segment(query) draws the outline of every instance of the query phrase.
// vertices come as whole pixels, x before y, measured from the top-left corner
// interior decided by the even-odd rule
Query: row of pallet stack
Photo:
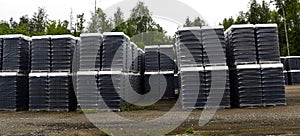
[[[80,40],[70,35],[58,35],[56,36],[38,36],[32,37],[31,50],[31,71],[29,75],[29,110],[34,111],[71,111],[76,110],[77,106],[76,100],[76,96],[74,92],[72,80],[72,65],[74,50]]]
[[[174,49],[173,45],[160,45],[156,46],[146,46],[145,49],[145,70],[144,77],[145,89],[143,93],[145,94],[151,91],[155,92],[152,97],[154,98],[165,99],[175,99],[175,91],[174,93],[175,87],[175,68],[176,66],[174,60]]]
[[[180,86],[182,107],[185,109],[206,108],[230,108],[230,97],[228,67],[226,63],[225,52],[225,42],[224,31],[222,27],[209,28],[191,27],[187,27],[179,30],[176,35],[176,43],[175,43],[177,51],[177,60],[181,84]]]
[[[143,57],[143,51],[130,41],[129,37],[122,33],[116,32],[112,33],[96,34],[83,34],[80,36],[81,42],[79,49],[79,70],[76,75],[77,86],[76,92],[79,105],[82,109],[91,110],[106,110],[119,111],[122,105],[130,95],[124,90],[133,88],[137,93],[141,93],[142,87]]]
[[[259,25],[233,25],[225,32],[227,45],[226,47],[227,63],[230,68],[231,102],[232,107],[246,107],[267,106],[286,105],[285,92],[285,87],[283,71],[283,66],[280,62],[279,43],[277,25],[271,24],[265,24]]]
[[[178,30],[176,34],[175,45],[161,45],[145,47],[145,52],[130,41],[130,38],[123,33],[117,32],[86,34],[82,34],[79,39],[69,35],[53,36],[39,36],[30,38],[19,35],[0,36],[0,110],[19,110],[28,109],[32,111],[74,111],[78,105],[81,109],[92,110],[119,111],[122,105],[136,102],[144,98],[140,96],[149,95],[156,100],[176,98],[176,88],[180,90],[179,97],[183,109],[221,108],[238,107],[244,107],[286,105],[283,64],[280,64],[277,25],[234,25],[224,32],[223,27],[187,27]],[[291,59],[285,59],[287,73],[293,77],[291,82],[297,83],[297,79],[298,61]]]
[[[282,62],[284,66],[284,70],[285,80],[286,85],[299,85],[300,83],[300,56],[290,56],[288,57],[281,57],[281,62]]]
[[[3,36],[0,36],[0,110],[24,110],[28,109],[28,81],[29,65],[30,67],[29,60],[29,55],[30,53],[29,48],[30,42],[30,38],[25,36],[19,35],[7,35]]]

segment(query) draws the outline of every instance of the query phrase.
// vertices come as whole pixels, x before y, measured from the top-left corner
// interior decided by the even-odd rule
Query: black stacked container
[[[286,64],[288,79],[288,84],[291,85],[299,85],[300,83],[300,56],[288,56],[290,57],[286,57]]]
[[[51,70],[51,40],[50,36],[34,36],[36,37],[32,37],[31,50],[31,71],[34,72],[34,71],[39,72],[50,72]]]
[[[126,55],[127,50],[127,46],[130,44],[128,36],[127,37],[124,33],[116,32],[107,32],[109,33],[104,33],[103,38],[104,42],[103,40],[102,59],[102,66],[101,70],[104,71],[129,71],[129,68],[127,62],[126,64],[127,53]]]
[[[160,69],[159,64],[159,46],[146,46],[145,49],[145,71],[148,72],[159,72]]]
[[[178,63],[180,66],[181,67],[199,67],[203,66],[203,48],[201,34],[201,29],[198,27],[191,27],[189,28],[185,28],[178,30],[177,35],[176,45],[177,47]]]
[[[286,105],[285,88],[284,76],[283,71],[283,65],[281,64],[261,64],[261,72],[262,80],[263,100],[263,104],[266,106],[273,106]]]
[[[76,92],[77,100],[79,105],[82,110],[99,110],[100,108],[100,102],[99,104],[100,98],[100,93],[98,89],[98,72],[96,71],[78,71],[76,77],[76,83],[77,83],[76,87]]]
[[[2,57],[3,55],[2,67],[2,71],[11,72],[13,72],[28,73],[30,69],[29,65],[30,67],[29,60],[30,62],[29,55],[29,51],[30,39],[31,38],[20,35],[7,35],[3,37],[3,49],[2,47],[3,52]]]
[[[71,75],[73,68],[72,66],[74,53],[78,40],[74,37],[70,35],[58,35],[54,36],[43,36],[33,37],[33,40],[31,50],[31,57],[32,61],[31,65],[32,69],[29,78],[29,86],[30,110],[37,111],[41,110],[54,111],[71,111],[76,110],[76,106],[77,104],[75,94],[73,87]],[[74,70],[77,66],[74,62]],[[37,89],[41,89],[39,93]]]
[[[230,71],[230,76],[231,96],[231,105],[234,107],[253,107],[262,106],[263,104],[263,94],[261,76],[261,72],[260,65],[256,64],[251,64],[253,65],[237,65],[236,68],[232,68]]]
[[[256,50],[255,31],[254,25],[234,25],[232,26],[226,30],[225,35],[226,33],[226,39],[227,45],[226,49],[227,61],[229,66],[232,67],[239,64],[246,64],[248,63],[255,64],[257,63]]]
[[[222,66],[226,65],[226,57],[225,52],[226,54],[225,45],[225,41],[224,28],[222,27],[205,27],[201,29],[201,36],[203,48],[203,64],[206,65],[222,65]]]
[[[34,111],[48,111],[49,109],[49,100],[50,98],[49,93],[50,95],[49,88],[49,84],[48,73],[30,73],[29,76],[29,110]]]
[[[76,39],[70,35],[59,35],[55,36],[52,36],[51,39],[51,72],[69,72],[69,74],[72,70],[72,63],[74,51],[76,43]]]
[[[267,62],[268,63],[272,62],[279,63],[280,61],[280,57],[278,31],[277,24],[259,24],[255,25],[256,44],[257,48],[257,60],[262,64]]]
[[[0,84],[0,110],[11,110],[9,111],[28,110],[29,95],[28,97],[28,72],[30,71],[29,56],[29,52],[30,38],[22,35],[6,35],[4,36],[0,36],[1,41],[0,48],[1,61]]]
[[[90,70],[96,71],[101,69],[102,46],[103,41],[103,37],[101,34],[95,33],[91,33],[89,34],[81,34],[80,37],[81,41],[80,42],[80,61],[79,59],[80,66],[79,70],[82,71],[92,71]]]
[[[28,79],[26,75],[15,72],[1,72],[0,75],[0,110],[16,111],[23,110],[27,110],[28,108]]]

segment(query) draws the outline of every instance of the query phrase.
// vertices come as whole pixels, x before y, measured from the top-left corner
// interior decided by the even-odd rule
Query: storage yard
[[[186,129],[190,127],[194,124],[195,131],[195,135],[203,134],[216,135],[227,135],[231,134],[238,135],[249,135],[250,133],[254,135],[299,135],[300,133],[300,115],[299,117],[300,109],[300,91],[299,93],[300,86],[289,86],[286,93],[288,106],[286,106],[259,108],[225,109],[219,110],[212,120],[204,127],[197,127],[200,113],[201,115],[201,110],[195,110],[190,116],[188,120],[183,123],[181,127],[170,134],[182,134],[186,133]],[[84,114],[77,112],[28,112],[0,112],[0,135],[75,135],[99,135],[101,134],[99,129],[93,126],[85,116]],[[161,110],[146,110],[146,112],[137,111],[117,113],[120,115],[133,118],[137,116],[142,117],[153,117],[158,116],[164,113],[166,107],[162,107]],[[139,128],[131,128],[135,130]],[[155,107],[159,109],[159,106]]]
[[[299,110],[300,104],[300,86],[285,86],[286,84],[293,85],[299,84],[299,78],[300,62],[298,57],[280,57],[277,24],[261,24],[247,25],[233,25],[225,31],[223,27],[190,27],[180,28],[176,33],[174,45],[160,45],[146,46],[144,50],[140,49],[128,36],[121,32],[82,34],[79,39],[69,35],[59,35],[28,37],[21,35],[10,35],[0,36],[1,67],[0,78],[0,135],[55,135],[59,134],[70,135],[95,135],[101,132],[84,116],[83,111],[93,111],[108,116],[113,112],[127,118],[141,121],[158,117],[169,111],[178,99],[180,103],[179,108],[185,110],[190,109],[194,110],[187,120],[171,134],[195,133],[195,135],[204,134],[273,134],[300,134]],[[198,127],[198,121],[201,114],[201,109],[220,109],[206,126]],[[133,105],[143,106],[145,112],[125,109]],[[100,122],[116,128],[121,127],[109,122]],[[132,126],[131,130],[135,130],[140,128]]]

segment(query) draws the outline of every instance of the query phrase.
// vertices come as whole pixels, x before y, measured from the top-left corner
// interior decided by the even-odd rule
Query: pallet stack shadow
[[[29,52],[30,38],[22,35],[7,35],[3,36],[0,36],[0,70],[1,68],[0,76],[0,110],[7,110],[11,111],[28,110],[28,73],[30,68],[29,65]]]
[[[81,109],[90,110],[115,111],[120,111],[121,106],[124,101],[122,98],[128,99],[131,95],[125,90],[133,88],[136,92],[141,91],[140,81],[141,76],[140,72],[142,64],[138,63],[143,61],[137,59],[140,53],[142,53],[135,44],[130,42],[130,40],[124,33],[116,32],[109,32],[111,33],[97,34],[81,34],[80,54],[79,59],[80,57],[80,67],[77,73],[77,92],[78,102],[81,108]]]
[[[76,110],[77,106],[76,98],[72,82],[72,63],[74,51],[76,43],[76,39],[70,35],[59,35],[55,36],[40,36],[32,37],[31,52],[31,72],[29,75],[29,109],[32,111],[71,111]]]
[[[225,42],[224,31],[222,27],[209,28],[205,28],[201,29],[198,27],[189,27],[180,29],[177,33],[176,39],[177,59],[178,67],[179,65],[181,98],[182,106],[185,109],[198,109],[209,108],[230,108],[230,101],[228,66],[226,65],[225,48]]]
[[[291,56],[287,57],[281,57],[281,62],[283,63],[284,67],[285,80],[287,85],[299,85],[300,83],[300,56]]]
[[[174,49],[173,45],[162,45],[158,46],[146,46],[145,49],[145,71],[144,75],[145,91],[144,93],[149,93],[147,92],[153,91],[155,91],[150,94],[153,94],[152,98],[161,99],[175,99],[175,83],[174,79],[175,69],[176,66],[174,60]]]
[[[231,105],[234,107],[246,107],[269,106],[284,105],[286,104],[285,97],[285,90],[283,70],[283,65],[280,63],[277,25],[269,24],[261,24],[259,25],[234,25],[229,28],[226,32],[226,36],[227,48],[226,46],[227,63],[230,68],[231,101]]]

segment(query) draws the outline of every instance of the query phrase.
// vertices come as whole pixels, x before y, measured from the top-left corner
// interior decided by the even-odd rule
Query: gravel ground
[[[193,111],[189,117],[182,125],[169,134],[175,135],[176,134],[186,134],[187,128],[194,128],[194,135],[263,135],[300,135],[300,86],[289,86],[287,89],[287,98],[288,106],[258,108],[226,109],[218,110],[214,117],[207,125],[200,127],[198,125],[199,115],[201,115],[202,111],[198,110]],[[92,136],[97,135],[102,135],[102,131],[98,129],[89,121],[85,115],[79,112],[4,112],[0,112],[0,135],[68,135],[72,136],[83,135],[88,135]],[[168,109],[170,105],[166,104],[161,104],[155,107],[157,110],[148,110],[117,113],[121,116],[136,120],[145,119],[140,116],[146,117],[150,119],[164,114]],[[139,127],[132,127],[132,129],[139,129]]]

